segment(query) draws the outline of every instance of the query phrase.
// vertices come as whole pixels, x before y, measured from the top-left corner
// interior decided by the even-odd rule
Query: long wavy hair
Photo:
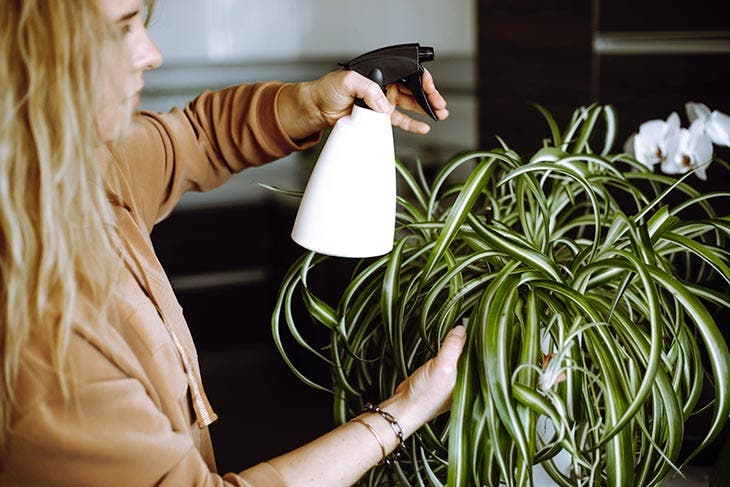
[[[0,13],[0,430],[0,450],[7,440],[22,349],[31,338],[45,346],[65,396],[70,390],[64,376],[68,345],[79,306],[96,310],[101,318],[108,313],[112,280],[118,260],[114,243],[115,225],[103,175],[104,168],[97,151],[101,143],[95,124],[99,70],[103,68],[101,46],[111,35],[107,21],[97,2],[62,0],[4,0]]]

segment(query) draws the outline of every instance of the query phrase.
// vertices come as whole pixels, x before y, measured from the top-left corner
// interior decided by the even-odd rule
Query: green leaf
[[[684,463],[688,462],[719,434],[730,413],[730,353],[724,338],[711,315],[701,303],[678,279],[659,269],[650,269],[651,275],[664,287],[674,295],[691,318],[704,342],[712,372],[715,391],[715,400],[710,427],[703,441],[688,457]]]
[[[466,215],[470,225],[481,238],[490,246],[505,253],[514,259],[520,261],[528,266],[550,278],[554,279],[559,282],[563,280],[559,270],[552,261],[538,251],[529,248],[523,245],[516,244],[503,236],[500,232],[482,224],[471,214]]]
[[[514,324],[513,308],[520,279],[512,274],[518,263],[513,263],[505,267],[492,282],[484,294],[479,306],[480,310],[484,310],[483,319],[470,326],[476,326],[479,333],[483,338],[482,374],[486,379],[496,410],[502,423],[515,443],[524,462],[532,464],[532,454],[511,394],[511,379],[513,368],[510,357],[511,351],[509,345]],[[500,451],[496,454],[506,459],[506,452]]]
[[[551,133],[553,141],[553,146],[558,147],[561,143],[561,138],[560,131],[556,122],[554,118],[550,112],[541,105],[537,104],[532,105],[542,114],[549,126]]]
[[[281,194],[298,198],[302,198],[304,191],[290,190],[284,189],[279,187],[262,183],[258,183],[259,186],[265,189]]]
[[[441,258],[453,239],[461,225],[470,213],[472,207],[477,198],[480,194],[487,180],[489,179],[495,168],[495,158],[482,160],[470,175],[455,202],[451,208],[443,230],[438,236],[435,245],[424,266],[423,277],[424,281],[428,280],[439,259]]]
[[[475,367],[473,351],[475,336],[468,327],[467,340],[464,353],[460,357],[456,382],[452,396],[451,412],[448,429],[449,433],[449,440],[448,444],[449,452],[448,487],[468,487],[470,483],[471,436],[468,422],[475,395],[474,385]]]

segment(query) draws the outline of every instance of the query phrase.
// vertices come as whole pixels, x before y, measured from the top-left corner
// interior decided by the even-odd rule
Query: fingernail
[[[451,332],[454,336],[463,337],[466,335],[465,327],[461,326],[457,326],[453,328],[452,328]]]

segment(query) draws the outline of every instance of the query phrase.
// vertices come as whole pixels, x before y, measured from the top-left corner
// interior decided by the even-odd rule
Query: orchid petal
[[[662,162],[661,167],[662,172],[669,174],[683,174],[689,171],[692,167],[690,158],[687,147],[689,146],[690,133],[689,129],[681,128],[678,134],[678,139],[677,150],[669,157],[668,157]]]
[[[696,169],[696,176],[701,179],[706,179],[706,167],[712,158],[712,142],[704,130],[705,121],[698,118],[692,124],[689,129],[681,129],[679,133],[677,149],[673,157],[667,159],[663,162],[661,167],[662,171],[668,174],[683,174],[692,169]]]
[[[665,121],[657,119],[648,121],[642,124],[639,129],[639,133],[634,138],[634,151],[636,159],[641,163],[650,169],[655,164],[661,163],[664,167],[665,162],[673,159],[677,147],[680,128],[680,124],[679,117],[675,111]]]
[[[654,138],[644,137],[640,134],[636,134],[633,140],[634,144],[634,153],[637,160],[651,171],[653,165],[663,161],[657,154],[658,152],[658,144]]]
[[[678,157],[678,154],[674,154],[670,157],[666,157],[661,163],[661,171],[666,174],[683,174],[689,171],[691,167],[689,164],[683,164],[683,157]],[[681,129],[679,135],[680,141],[686,137],[687,129]]]
[[[633,157],[635,157],[636,154],[635,149],[635,138],[637,134],[633,132],[628,138],[625,143],[623,148],[625,153]]]
[[[698,166],[695,172],[695,174],[698,178],[699,179],[705,181],[707,180],[706,172],[707,164],[703,164]]]
[[[669,131],[674,131],[679,130],[680,126],[680,119],[677,113],[676,112],[672,112],[669,116],[666,121],[668,128]]]
[[[718,111],[713,111],[709,118],[709,120],[706,124],[706,132],[714,144],[730,147],[730,116]]]
[[[653,119],[655,120],[650,120],[641,124],[639,128],[639,135],[645,138],[654,139],[661,139],[668,130],[668,126],[667,121],[659,119]]]
[[[710,109],[705,105],[701,103],[691,102],[687,102],[685,105],[686,112],[690,123],[693,123],[696,119],[707,120],[710,116]]]

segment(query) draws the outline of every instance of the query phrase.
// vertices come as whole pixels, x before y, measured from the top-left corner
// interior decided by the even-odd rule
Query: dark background
[[[477,0],[477,47],[475,101],[478,105],[479,147],[495,147],[497,134],[520,152],[534,151],[549,133],[546,123],[530,103],[540,103],[553,113],[563,127],[576,107],[594,102],[613,104],[619,113],[619,141],[625,140],[644,121],[678,111],[686,127],[685,101],[697,101],[730,114],[730,27],[730,2],[718,0],[697,0],[690,2],[606,0]],[[302,251],[288,239],[296,208],[273,197],[252,204],[179,211],[157,226],[152,235],[160,258],[171,278],[197,344],[204,382],[212,403],[221,419],[211,427],[220,471],[239,470],[299,446],[333,427],[330,397],[302,385],[285,366],[272,342],[269,324],[277,289],[287,268]],[[325,379],[328,371],[290,345],[295,360],[314,377]],[[699,441],[705,427],[700,418],[687,429],[687,448]],[[696,460],[695,464],[713,464],[725,435]],[[712,166],[702,191],[728,190],[728,181],[712,177]],[[190,285],[190,276],[230,276],[205,286]],[[669,34],[694,41],[666,48]],[[598,40],[619,40],[614,50],[596,47]]]

